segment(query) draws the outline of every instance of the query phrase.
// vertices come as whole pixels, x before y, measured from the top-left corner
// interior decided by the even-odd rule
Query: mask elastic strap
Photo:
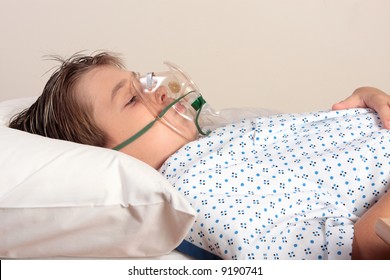
[[[120,150],[134,141],[145,133],[153,126],[155,122],[159,120],[167,113],[169,109],[173,107],[173,106],[184,98],[191,93],[192,93],[192,91],[188,93],[175,100],[162,110],[160,114],[152,121],[142,129],[131,137],[113,148],[111,149],[119,151]]]

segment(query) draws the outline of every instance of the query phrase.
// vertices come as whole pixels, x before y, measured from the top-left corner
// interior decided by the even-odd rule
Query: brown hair
[[[92,117],[92,107],[86,102],[81,102],[80,95],[83,92],[76,92],[78,82],[83,75],[89,71],[97,67],[107,65],[115,66],[119,68],[123,68],[122,61],[116,56],[105,52],[101,52],[93,56],[85,56],[80,54],[76,54],[66,60],[56,57],[52,57],[61,63],[48,80],[40,97],[28,108],[16,115],[11,119],[9,127],[36,134],[52,138],[70,141],[85,144],[104,147],[106,141],[106,137],[102,130],[97,127]]]

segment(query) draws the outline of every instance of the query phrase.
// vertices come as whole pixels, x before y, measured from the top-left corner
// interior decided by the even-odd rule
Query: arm
[[[353,92],[351,96],[342,101],[335,104],[332,107],[333,110],[339,110],[351,108],[371,108],[377,112],[383,124],[386,129],[390,129],[390,96],[384,92],[376,88],[370,87],[362,87],[357,89]]]
[[[388,192],[375,204],[365,213],[362,216],[356,223],[354,229],[354,235],[352,253],[352,259],[390,259],[390,245],[388,244],[379,237],[377,235],[375,231],[375,224],[379,218],[390,217],[390,193]]]
[[[352,256],[353,259],[386,259],[390,258],[390,246],[377,236],[375,230],[375,224],[380,217],[390,217],[390,193],[387,193],[358,220],[355,225],[355,231],[353,243]],[[352,108],[370,108],[377,111],[385,128],[390,129],[390,96],[378,89],[371,87],[362,87],[355,90],[349,97],[342,101],[333,105],[332,110],[338,110]]]

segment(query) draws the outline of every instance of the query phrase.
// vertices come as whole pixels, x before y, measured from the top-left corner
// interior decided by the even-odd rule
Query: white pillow
[[[142,257],[155,256],[168,253],[182,241],[195,220],[195,212],[191,207],[161,174],[146,164],[122,153],[106,149],[46,138],[9,128],[9,119],[12,115],[31,104],[36,98],[27,98],[0,102],[0,257],[12,258],[51,257],[63,256],[72,257]]]

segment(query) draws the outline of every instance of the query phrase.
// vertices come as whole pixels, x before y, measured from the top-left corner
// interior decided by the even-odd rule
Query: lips
[[[177,103],[172,107],[178,112],[178,113],[182,115],[186,113],[186,109],[185,106],[184,106],[179,102]]]
[[[182,117],[187,120],[193,121],[192,120],[191,116],[188,115],[188,111],[186,107],[182,104],[179,102],[177,103],[173,106],[173,109]]]

